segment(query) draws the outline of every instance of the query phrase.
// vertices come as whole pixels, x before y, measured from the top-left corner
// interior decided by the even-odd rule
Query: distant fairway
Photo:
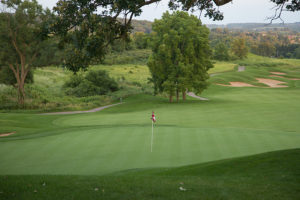
[[[101,175],[134,168],[169,167],[179,166],[248,155],[283,149],[300,148],[300,92],[298,88],[269,89],[261,88],[231,88],[213,85],[204,95],[211,101],[199,101],[191,98],[185,103],[169,104],[165,98],[146,95],[137,95],[126,99],[124,104],[96,113],[59,116],[43,116],[32,114],[0,114],[1,132],[16,130],[17,134],[0,139],[0,174],[56,174]],[[150,114],[153,109],[156,113],[158,121],[155,128],[154,151],[150,154],[150,145],[151,125]]]

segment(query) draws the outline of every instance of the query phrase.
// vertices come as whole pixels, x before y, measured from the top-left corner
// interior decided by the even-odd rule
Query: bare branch
[[[283,2],[283,3],[274,7],[273,8],[273,9],[276,8],[275,10],[275,14],[271,17],[268,17],[267,20],[270,20],[269,24],[272,24],[274,20],[280,19],[282,22],[283,24],[284,22],[284,21],[281,17],[281,15],[284,10],[283,11],[286,2]]]

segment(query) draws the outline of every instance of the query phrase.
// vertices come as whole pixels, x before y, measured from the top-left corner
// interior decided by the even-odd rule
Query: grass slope
[[[300,149],[274,152],[241,158],[230,159],[207,163],[175,168],[170,168],[126,171],[114,175],[104,176],[51,176],[47,175],[37,176],[0,176],[0,199],[45,199],[59,199],[63,200],[76,199],[122,199],[126,200],[135,199],[162,199],[166,200],[197,199],[268,199],[272,200],[297,199],[300,194],[299,186],[300,182]],[[186,191],[179,190],[180,187],[186,189]]]

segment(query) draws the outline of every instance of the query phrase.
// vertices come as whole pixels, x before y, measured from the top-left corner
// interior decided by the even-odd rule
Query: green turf
[[[234,71],[237,65],[237,64],[232,63],[228,62],[227,62],[218,61],[214,63],[214,67],[209,70],[208,73],[211,74],[219,73],[223,72]]]
[[[87,200],[92,199],[122,199],[126,200],[137,199],[154,200],[210,199],[255,200],[259,199],[274,200],[298,199],[300,192],[299,188],[300,180],[300,149],[295,150],[281,151],[240,158],[230,159],[207,163],[175,168],[167,168],[136,170],[124,171],[113,175],[99,176],[58,176],[54,175],[14,176],[0,176],[0,199],[10,200],[19,199],[25,200],[30,199],[57,199],[64,200],[83,199]],[[187,190],[182,191],[180,187]]]
[[[206,102],[191,99],[184,103],[174,104],[169,104],[165,98],[146,95],[137,95],[126,99],[124,104],[97,113],[62,116],[44,116],[28,114],[0,114],[1,132],[17,131],[17,134],[6,138],[1,138],[0,153],[0,174],[95,174],[100,175],[126,169],[150,167],[164,167],[177,166],[247,155],[276,150],[300,147],[300,128],[299,124],[300,118],[300,91],[296,89],[230,88],[219,86],[211,86],[210,90],[204,95],[212,100]],[[155,129],[154,151],[150,154],[150,143],[151,125],[150,116],[152,109],[156,112],[158,120]]]

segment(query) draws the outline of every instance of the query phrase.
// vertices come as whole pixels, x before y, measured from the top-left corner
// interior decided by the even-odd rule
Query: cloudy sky
[[[218,9],[224,13],[224,20],[219,22],[215,22],[207,18],[201,17],[201,20],[206,24],[217,24],[240,23],[256,22],[263,23],[267,23],[270,21],[265,18],[272,16],[274,14],[274,10],[272,10],[274,4],[268,0],[233,0],[233,2],[220,7]],[[152,21],[155,19],[160,19],[162,15],[168,8],[167,3],[168,5],[168,0],[162,0],[160,3],[151,5],[143,8],[143,12],[141,16],[140,16],[135,19],[140,19]],[[282,15],[282,19],[287,23],[300,22],[300,12],[284,12]],[[51,8],[56,5],[57,0],[39,0],[37,1],[45,7]],[[195,11],[194,15],[198,16],[200,14]],[[275,22],[280,22],[279,20]]]

